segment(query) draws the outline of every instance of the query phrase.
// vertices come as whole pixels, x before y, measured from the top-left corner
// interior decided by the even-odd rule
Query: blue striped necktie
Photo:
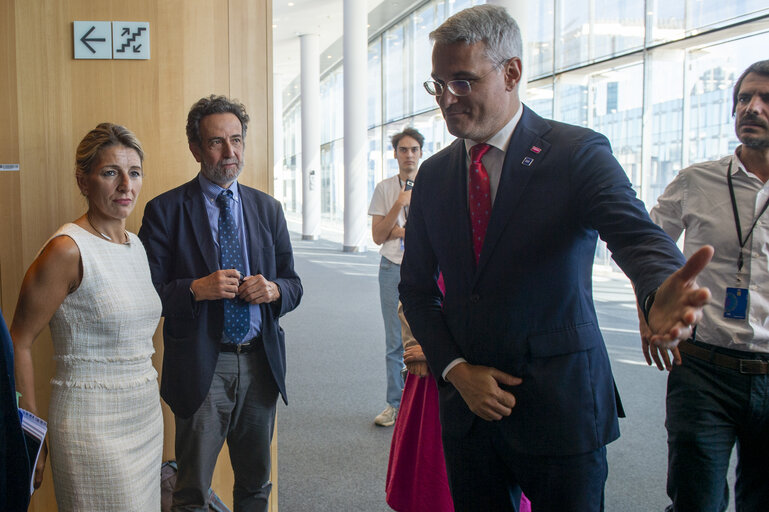
[[[220,261],[221,269],[236,269],[246,276],[243,254],[241,248],[239,234],[232,210],[232,190],[224,190],[217,197],[216,202],[220,210],[218,225],[218,234],[220,250]],[[224,311],[224,331],[225,341],[231,343],[240,343],[248,332],[250,323],[249,304],[236,296],[234,299],[223,299]]]

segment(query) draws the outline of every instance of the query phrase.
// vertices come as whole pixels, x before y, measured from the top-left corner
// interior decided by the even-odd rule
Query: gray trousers
[[[258,349],[246,354],[220,353],[209,392],[199,409],[189,418],[175,417],[176,430],[175,445],[178,468],[177,480],[173,495],[173,511],[208,512],[208,492],[217,458],[226,438],[234,474],[234,512],[266,512],[272,484],[270,480],[270,450],[278,391],[261,344]]]

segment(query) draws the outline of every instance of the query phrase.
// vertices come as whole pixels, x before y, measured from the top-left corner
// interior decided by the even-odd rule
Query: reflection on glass
[[[381,135],[382,129],[380,125],[376,127],[368,130],[368,149],[367,153],[368,157],[367,188],[367,197],[366,204],[370,204],[376,184],[382,180],[382,168],[383,156]]]
[[[590,58],[589,52],[590,34],[590,0],[571,0],[567,2],[560,0],[558,4],[559,13],[558,20],[558,45],[556,49],[557,57],[557,69],[564,69],[580,63],[588,62]]]
[[[283,171],[281,175],[283,184],[283,192],[282,199],[287,210],[294,212],[301,208],[301,185],[297,186],[299,182],[297,178],[298,161],[301,159],[301,113],[299,103],[295,103],[284,115],[283,119],[284,125],[283,130],[284,136],[283,140],[284,148],[283,152],[284,156]]]
[[[344,195],[344,147],[343,140],[339,139],[321,146],[321,189],[320,193],[321,199],[321,214],[322,218],[338,222],[343,221]]]
[[[555,87],[556,93],[554,99],[554,117],[556,120],[580,126],[588,126],[588,97],[587,78],[575,72],[561,74],[557,77]]]
[[[523,63],[529,80],[553,73],[554,6],[554,0],[542,0],[532,5],[532,9],[527,18],[527,40],[523,43],[528,45],[529,54],[526,62]]]
[[[532,109],[536,113],[542,117],[549,118],[553,118],[553,84],[551,82],[547,84],[534,87],[529,86],[526,91],[525,105]]]
[[[686,0],[686,8],[687,16],[686,25],[687,31],[692,29],[717,26],[725,24],[725,22],[732,23],[744,17],[754,17],[762,12],[766,14],[769,10],[769,6],[765,0],[734,0],[730,1],[718,0]]]
[[[367,105],[367,126],[370,127],[380,125],[382,121],[381,101],[382,83],[381,39],[378,38],[368,45],[368,58],[367,81],[368,86]]]
[[[685,51],[661,49],[650,54],[648,65],[649,95],[652,124],[650,132],[651,136],[649,168],[644,171],[644,189],[642,197],[648,208],[652,208],[667,185],[682,167],[683,147],[683,80]]]
[[[733,24],[749,19],[754,19],[769,13],[769,4],[764,0],[739,0],[735,1],[713,0],[690,0],[680,1],[658,0],[647,0],[648,12],[653,21],[650,33],[651,38],[650,43],[668,41],[682,38],[687,35],[692,35],[705,30]]]
[[[385,120],[392,120],[405,117],[410,110],[409,101],[412,81],[410,80],[408,54],[405,47],[405,33],[408,22],[403,22],[385,32],[383,38],[384,50],[384,90]]]
[[[685,2],[680,1],[658,0],[650,0],[648,6],[649,16],[653,20],[650,32],[651,39],[648,43],[668,41],[678,39],[684,36],[685,32]]]
[[[321,120],[321,143],[326,143],[339,138],[343,137],[344,102],[343,93],[343,71],[342,67],[336,67],[329,75],[322,79],[320,84]]]
[[[434,99],[427,94],[421,85],[423,81],[429,79],[432,68],[431,56],[432,52],[432,44],[429,38],[429,33],[437,27],[444,18],[444,4],[442,1],[429,4],[412,15],[413,31],[414,35],[413,44],[413,64],[411,91],[413,98],[413,112],[420,112],[435,108],[436,104]]]
[[[644,2],[637,1],[593,0],[595,17],[592,23],[591,31],[594,38],[594,47],[591,59],[599,59],[610,56],[614,56],[643,47],[645,25]]]
[[[567,1],[559,1],[559,23],[560,45],[558,59],[558,69],[564,69],[591,62],[607,57],[619,55],[642,47],[644,39],[644,3],[612,0],[571,0]]]

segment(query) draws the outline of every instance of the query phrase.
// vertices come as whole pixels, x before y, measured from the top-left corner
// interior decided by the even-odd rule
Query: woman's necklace
[[[90,218],[90,214],[86,212],[86,217],[89,224],[100,236],[107,240],[111,242],[113,242],[112,238],[105,234],[95,227]],[[124,244],[128,244],[129,243],[129,239],[127,234],[124,230],[125,238],[125,242],[121,242]]]

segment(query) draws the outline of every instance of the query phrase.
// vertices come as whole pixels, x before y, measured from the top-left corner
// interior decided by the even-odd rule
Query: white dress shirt
[[[522,115],[522,104],[519,103],[518,109],[509,122],[500,130],[484,143],[491,145],[491,149],[485,153],[481,160],[489,176],[491,201],[493,207],[501,176],[504,160],[512,135]],[[464,139],[466,154],[466,162],[468,189],[469,195],[469,169],[471,162],[470,154],[469,152],[471,148],[480,143],[469,139]]]
[[[696,164],[681,171],[658,199],[658,203],[651,211],[650,216],[671,238],[676,239],[685,231],[684,254],[688,258],[705,244],[715,247],[714,258],[697,278],[697,284],[711,289],[712,301],[704,307],[703,316],[696,329],[696,340],[736,350],[769,353],[769,211],[765,211],[759,218],[743,249],[743,269],[738,273],[738,260],[740,248],[727,178],[727,170],[731,164],[732,180],[739,218],[742,241],[746,239],[751,227],[769,198],[769,185],[747,170],[735,154],[718,160]],[[726,288],[748,288],[748,307],[745,319],[724,318]]]

